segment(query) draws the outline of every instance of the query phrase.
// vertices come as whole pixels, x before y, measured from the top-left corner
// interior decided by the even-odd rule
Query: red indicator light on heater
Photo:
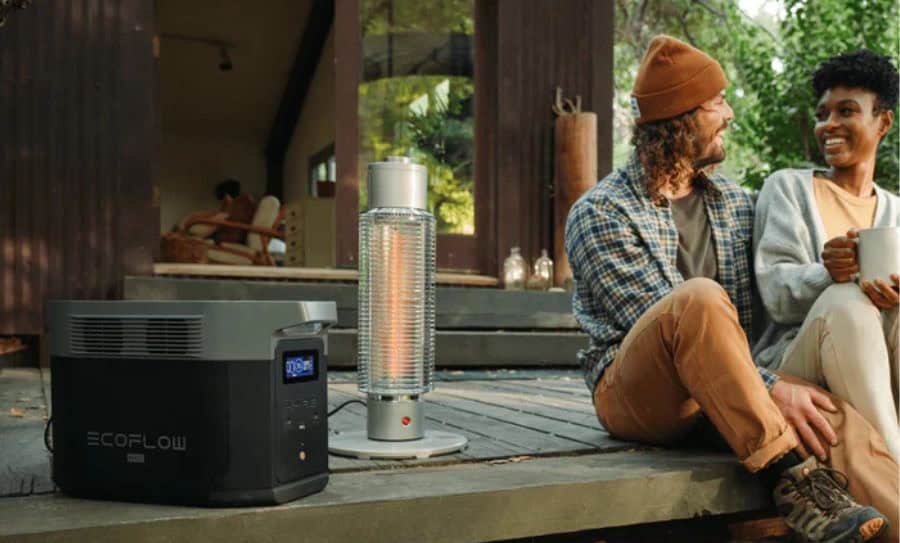
[[[410,417],[406,416],[404,416],[401,420],[401,422],[403,426],[407,426],[409,425],[411,421]]]

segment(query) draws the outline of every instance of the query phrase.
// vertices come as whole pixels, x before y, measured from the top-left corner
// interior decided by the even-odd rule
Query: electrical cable
[[[54,452],[53,448],[50,443],[49,436],[50,438],[50,429],[52,422],[53,418],[52,414],[48,419],[45,425],[44,433],[43,437],[45,446],[50,453]]]
[[[349,400],[341,404],[329,412],[328,411],[327,417],[330,417],[348,405],[355,403],[362,404],[360,405],[366,406],[366,403],[362,401],[357,399],[352,399],[354,400]]]

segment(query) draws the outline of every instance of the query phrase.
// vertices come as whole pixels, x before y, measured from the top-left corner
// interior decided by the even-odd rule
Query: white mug
[[[893,282],[890,278],[891,274],[900,273],[900,227],[881,227],[860,230],[858,242],[858,257],[860,272],[859,277],[861,281],[873,281],[877,279],[881,279],[893,286]]]

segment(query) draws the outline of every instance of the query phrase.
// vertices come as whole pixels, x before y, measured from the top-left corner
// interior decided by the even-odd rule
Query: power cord
[[[48,451],[52,454],[54,451],[52,446],[50,442],[50,429],[53,419],[52,414],[48,419],[45,425],[44,433],[43,437],[45,446]]]
[[[357,403],[366,407],[366,403],[360,400],[356,399],[352,399],[345,402],[341,404],[329,412],[328,411],[327,417],[330,417],[348,405],[355,403]]]

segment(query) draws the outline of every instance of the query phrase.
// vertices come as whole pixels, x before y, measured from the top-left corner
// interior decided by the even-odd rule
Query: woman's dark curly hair
[[[869,50],[862,49],[854,52],[842,54],[831,58],[821,63],[812,76],[812,82],[817,101],[829,89],[840,86],[847,87],[859,87],[873,92],[876,96],[875,110],[894,110],[898,103],[898,72],[887,56],[881,55]]]
[[[635,125],[632,137],[636,155],[644,170],[647,181],[647,191],[653,202],[659,204],[665,199],[659,191],[664,188],[677,189],[677,182],[683,178],[684,172],[693,171],[697,151],[695,113],[695,109],[672,118]]]

